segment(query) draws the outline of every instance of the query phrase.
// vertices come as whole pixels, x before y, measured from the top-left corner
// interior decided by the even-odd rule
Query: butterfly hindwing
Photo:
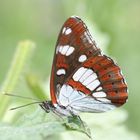
[[[51,75],[51,94],[52,102],[55,103],[57,102],[56,98],[58,90],[58,89],[62,87],[62,86],[79,65],[80,65],[90,57],[94,55],[96,56],[97,55],[101,54],[100,49],[96,47],[95,42],[93,41],[91,36],[86,26],[81,19],[75,16],[76,17],[71,17],[67,20],[66,21],[62,27],[61,31],[60,32],[56,46],[53,63]]]
[[[99,55],[97,56],[92,56],[76,69],[76,71],[68,78],[66,83],[61,88],[58,100],[61,105],[71,107],[71,110],[75,111],[86,112],[102,112],[110,110],[115,108],[118,106],[120,106],[126,102],[127,98],[127,86],[124,80],[123,76],[119,67],[113,60],[108,57],[104,55]]]

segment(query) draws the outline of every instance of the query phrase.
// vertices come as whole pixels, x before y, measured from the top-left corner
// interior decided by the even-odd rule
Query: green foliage
[[[54,120],[52,121],[51,117],[50,116],[48,120],[48,116],[42,111],[41,112],[39,108],[36,112],[31,115],[25,116],[27,115],[25,115],[13,125],[9,125],[1,124],[0,128],[0,132],[1,140],[9,140],[7,139],[15,140],[20,138],[22,140],[28,139],[29,140],[34,140],[32,139],[39,140],[44,140],[50,136],[51,135],[65,131],[66,129],[61,122]]]
[[[122,110],[118,109],[118,110],[105,113],[99,114],[82,114],[81,116],[83,120],[85,120],[89,127],[90,129],[91,127],[91,132],[93,140],[95,139],[100,140],[109,140],[107,139],[114,140],[139,140],[139,137],[134,133],[128,130],[128,129],[125,125],[125,121],[127,120],[128,114],[125,110]],[[77,139],[84,140],[88,140],[88,138],[81,134],[80,133],[78,134],[74,132],[68,132],[61,134],[62,138],[60,139],[65,139],[70,140],[74,138]]]
[[[0,78],[0,91],[7,90],[7,86],[4,87],[4,85],[12,86],[11,92],[25,96],[43,100],[49,98],[48,86],[48,76],[50,73],[53,56],[54,48],[58,33],[63,22],[71,15],[79,15],[90,27],[93,32],[93,38],[97,40],[97,45],[102,48],[105,47],[104,51],[115,57],[122,69],[129,87],[130,94],[128,103],[124,107],[128,113],[128,117],[122,120],[121,116],[127,116],[125,111],[115,111],[108,113],[98,115],[94,114],[82,115],[82,120],[86,121],[89,127],[93,136],[93,139],[120,139],[135,140],[139,139],[135,133],[139,135],[140,125],[139,117],[140,113],[138,110],[140,94],[139,79],[140,79],[139,74],[140,68],[139,64],[140,58],[140,42],[139,38],[140,34],[140,20],[139,16],[140,10],[140,0],[118,0],[114,1],[110,0],[76,0],[67,1],[65,0],[56,1],[48,0],[45,1],[31,0],[32,1],[24,0],[4,1],[0,0]],[[36,112],[36,106],[32,106],[21,110],[16,110],[11,112],[7,111],[7,108],[28,103],[24,100],[0,95],[0,118],[1,122],[0,131],[0,139],[7,140],[9,136],[13,137],[13,140],[16,133],[19,139],[18,133],[21,133],[23,129],[23,124],[29,122],[28,119],[24,120],[21,124],[21,120],[25,114],[29,117]],[[15,71],[16,76],[9,78],[14,80],[11,84],[11,80],[6,81],[5,75],[8,75],[6,70],[10,71],[9,65],[10,65],[15,49],[16,43],[20,40],[24,40],[25,38],[29,38],[33,40],[37,43],[36,51],[31,59],[29,59],[32,54],[29,49],[28,55],[23,59],[24,63],[17,72]],[[65,125],[60,124],[58,120],[54,120],[54,125],[58,126],[56,132],[65,132],[66,133],[51,135],[47,136],[47,139],[81,139],[87,139],[87,136],[80,133],[68,131],[69,130]],[[36,128],[36,123],[34,123],[29,125],[31,126],[26,125],[26,128],[34,129],[34,125]],[[49,125],[48,122],[40,121],[41,124]],[[46,116],[49,120],[52,118],[52,114],[51,117]],[[103,37],[103,43],[99,42]],[[41,113],[36,115],[41,117]],[[41,125],[39,129],[44,129]],[[99,28],[100,33],[96,32]],[[7,124],[2,122],[11,122]],[[105,46],[109,46],[107,50]],[[19,123],[17,127],[17,119]],[[26,135],[25,130],[23,135]],[[18,67],[19,61],[16,67]],[[59,126],[61,130],[59,131]],[[51,126],[49,126],[50,130]]]
[[[19,138],[22,140],[28,139],[29,140],[35,140],[58,139],[56,140],[62,139],[60,140],[66,139],[68,140],[73,138],[78,139],[89,140],[89,138],[85,136],[80,133],[79,134],[71,130],[77,130],[81,132],[81,130],[77,122],[79,120],[70,120],[72,123],[66,123],[66,119],[62,119],[52,115],[51,113],[47,114],[42,110],[39,107],[35,112],[29,115],[25,115],[20,118],[14,125],[10,125],[2,124],[0,126],[0,136],[1,140],[7,140],[9,139],[14,140],[18,140]],[[100,139],[104,138],[104,140],[108,140],[108,138],[115,140],[118,140],[117,136],[121,136],[119,139],[122,140],[126,139],[129,140],[139,140],[138,136],[137,136],[128,130],[124,124],[124,122],[127,118],[127,114],[126,111],[123,111],[119,110],[114,112],[106,113],[106,115],[92,114],[92,118],[90,114],[88,114],[82,115],[82,118],[87,121],[90,127],[93,127],[92,136],[93,134],[93,139]],[[89,119],[87,119],[87,115],[88,115]],[[69,128],[68,129],[68,124],[69,124]],[[116,135],[116,137],[113,136]],[[64,132],[66,133],[61,133]]]
[[[20,42],[18,46],[14,57],[12,63],[11,61],[11,66],[6,77],[4,82],[1,88],[1,94],[8,93],[9,93],[13,92],[19,79],[19,78],[23,72],[24,67],[25,69],[25,65],[27,62],[28,58],[31,54],[32,51],[34,47],[34,44],[32,42],[28,41],[23,41],[25,42]],[[1,107],[0,105],[0,116],[1,120],[3,116],[4,115],[6,110],[8,107],[10,101],[10,97],[6,97],[0,96],[0,101],[2,105]]]

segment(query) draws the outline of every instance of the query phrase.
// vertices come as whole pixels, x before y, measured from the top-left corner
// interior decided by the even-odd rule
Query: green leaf
[[[89,137],[91,138],[90,132],[89,129],[85,123],[79,119],[80,118],[76,116],[74,117],[70,117],[62,119],[57,116],[53,116],[55,115],[51,113],[46,113],[42,110],[39,108],[38,107],[37,111],[32,114],[29,115],[29,114],[23,116],[13,125],[0,124],[0,132],[1,140],[9,140],[7,139],[14,140],[19,139],[20,136],[20,140],[26,140],[24,139],[33,140],[43,140],[49,138],[47,137],[52,137],[52,138],[61,132],[72,131],[78,131],[84,133]]]
[[[91,139],[92,139],[90,129],[87,124],[83,121],[81,119],[79,116],[72,116],[74,117],[69,117],[67,118],[68,122],[65,123],[66,127],[71,130],[75,130],[81,132],[85,134]]]
[[[45,113],[44,111],[39,108],[37,111],[30,115],[25,115],[21,117],[22,118],[17,121],[16,125],[11,125],[1,124],[0,127],[0,139],[3,140],[9,140],[7,139],[14,140],[18,140],[20,137],[20,140],[26,140],[24,139],[33,140],[44,140],[49,137],[53,137],[54,134],[57,134],[61,132],[66,131],[66,127],[61,122],[57,120],[50,114]]]
[[[57,133],[61,132],[65,130],[65,126],[64,128],[59,122],[49,122],[45,123],[42,123],[30,126],[22,126],[18,127],[10,126],[0,126],[1,128],[0,127],[0,132],[1,140],[6,140],[10,139],[11,140],[15,140],[20,138],[20,140],[26,140],[24,139],[33,140],[41,140],[48,137],[53,134],[56,133]]]

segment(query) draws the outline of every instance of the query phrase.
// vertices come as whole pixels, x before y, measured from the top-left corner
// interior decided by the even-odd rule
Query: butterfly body
[[[77,115],[81,112],[105,112],[113,109],[124,104],[128,97],[127,90],[127,86],[126,84],[120,68],[111,58],[107,56],[102,54],[100,49],[96,45],[85,24],[79,17],[74,16],[67,19],[62,28],[60,32],[56,46],[53,63],[51,75],[50,87],[51,97],[51,101],[49,102],[46,101],[41,104],[41,106],[47,113],[50,109],[57,114],[66,116]]]

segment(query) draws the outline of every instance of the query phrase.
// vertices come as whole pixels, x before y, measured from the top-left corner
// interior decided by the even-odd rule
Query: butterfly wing
[[[80,18],[76,17],[70,17],[64,24],[60,32],[56,47],[53,65],[52,69],[51,82],[51,96],[53,104],[57,103],[61,106],[65,107],[69,110],[76,114],[78,112],[102,112],[110,110],[115,108],[115,107],[123,105],[126,101],[128,97],[127,90],[127,86],[125,82],[124,78],[118,65],[110,58],[102,54],[101,54],[100,50],[96,47],[95,43],[92,39],[90,34],[86,26]]]
[[[67,20],[66,21],[62,27],[56,45],[54,57],[51,74],[50,88],[51,94],[52,103],[55,104],[57,103],[57,97],[62,86],[70,76],[75,70],[80,65],[89,58],[89,57],[94,56],[101,54],[100,49],[96,47],[95,42],[93,41],[91,36],[86,26],[83,22],[79,17],[73,16],[75,17],[71,17]]]
[[[60,91],[60,94],[58,99],[60,104],[64,106],[69,106],[74,113],[76,111],[81,112],[102,112],[110,110],[122,105],[125,103],[128,97],[127,90],[127,86],[125,82],[124,78],[118,65],[114,63],[114,61],[108,57],[104,55],[99,55],[97,56],[93,56],[91,57],[80,66],[77,69],[62,87]]]

